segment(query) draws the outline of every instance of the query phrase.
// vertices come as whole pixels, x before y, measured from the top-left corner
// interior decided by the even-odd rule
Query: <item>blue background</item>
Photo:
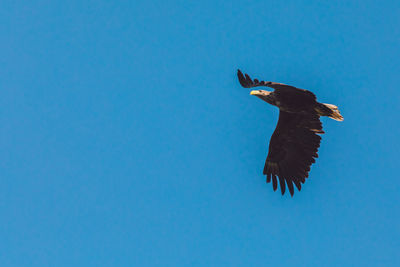
[[[326,266],[400,266],[399,162],[400,1],[178,1],[3,1],[0,5],[0,126],[1,169],[0,190],[0,266]],[[322,117],[325,131],[317,162],[302,190],[291,197],[272,190],[262,173],[268,142],[277,122],[278,110],[249,94],[249,90],[240,87],[236,77],[237,67],[256,78],[290,84],[313,91],[321,102],[337,104],[346,119],[341,123]]]

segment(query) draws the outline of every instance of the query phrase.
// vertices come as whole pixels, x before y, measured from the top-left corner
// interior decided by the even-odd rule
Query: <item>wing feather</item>
[[[286,94],[295,93],[299,98],[299,93],[304,95],[305,99],[310,101],[314,101],[316,100],[316,96],[311,92],[307,90],[288,85],[287,84],[279,83],[268,81],[260,81],[257,79],[251,79],[251,77],[247,74],[243,74],[238,68],[237,73],[237,75],[240,83],[243,87],[248,88],[263,86],[269,87],[274,89],[277,91],[281,91],[285,93]]]
[[[318,157],[318,149],[320,145],[321,137],[316,133],[323,133],[322,129],[322,125],[317,114],[307,114],[289,113],[281,110],[277,126],[271,138],[269,145],[269,151],[264,168],[264,172],[267,176],[267,182],[270,182],[272,177],[274,192],[277,188],[277,184],[276,175],[278,178],[282,194],[285,194],[285,182],[292,197],[294,193],[293,182],[299,191],[301,190],[301,183],[304,183],[310,169],[311,164],[315,162],[315,158]]]
[[[275,175],[272,175],[273,190],[276,191],[277,189],[277,180]]]

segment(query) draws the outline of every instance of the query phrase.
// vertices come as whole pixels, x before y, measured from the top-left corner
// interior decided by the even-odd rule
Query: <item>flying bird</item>
[[[250,91],[250,95],[254,95],[268,103],[279,108],[279,117],[277,125],[270,140],[268,154],[265,163],[263,173],[266,177],[266,182],[270,183],[272,179],[273,190],[276,191],[279,183],[282,195],[285,193],[285,182],[292,197],[294,193],[294,184],[300,192],[301,185],[309,175],[310,167],[318,156],[317,152],[320,145],[321,138],[319,134],[323,134],[322,125],[320,120],[320,116],[326,116],[338,121],[344,121],[336,105],[320,103],[316,100],[316,96],[311,92],[307,90],[280,83],[265,81],[253,80],[247,75],[238,70],[237,73],[240,84],[246,88],[260,87],[263,86],[273,88],[275,91],[257,90]]]

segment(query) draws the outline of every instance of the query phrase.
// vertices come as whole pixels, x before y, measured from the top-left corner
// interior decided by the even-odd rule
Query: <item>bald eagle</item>
[[[251,91],[249,95],[254,95],[270,104],[278,107],[280,111],[277,126],[271,137],[269,145],[269,151],[265,163],[263,173],[266,177],[266,182],[270,183],[272,179],[273,191],[277,190],[279,180],[282,196],[285,192],[285,182],[292,197],[294,193],[294,184],[300,192],[301,184],[305,182],[312,164],[318,156],[317,152],[320,145],[321,138],[319,134],[323,134],[322,125],[320,121],[320,116],[326,116],[338,121],[344,121],[336,105],[329,104],[325,104],[317,102],[316,97],[312,92],[281,83],[253,80],[247,75],[238,70],[237,73],[240,84],[246,88],[258,87],[263,86],[273,88],[275,91],[255,90]]]

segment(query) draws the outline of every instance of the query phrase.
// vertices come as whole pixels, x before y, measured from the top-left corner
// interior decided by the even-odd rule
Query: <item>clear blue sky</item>
[[[0,266],[360,266],[400,266],[400,232],[399,119],[400,85],[400,1],[186,1],[13,1],[3,0],[0,5],[0,95],[1,144],[0,215]],[[278,110],[249,94],[249,90],[240,87],[236,77],[237,67],[257,78],[285,83],[312,90],[321,102],[337,104],[346,120],[342,123],[323,118],[325,132],[318,158],[302,191],[291,197],[272,190],[262,173],[268,142],[277,122]]]

